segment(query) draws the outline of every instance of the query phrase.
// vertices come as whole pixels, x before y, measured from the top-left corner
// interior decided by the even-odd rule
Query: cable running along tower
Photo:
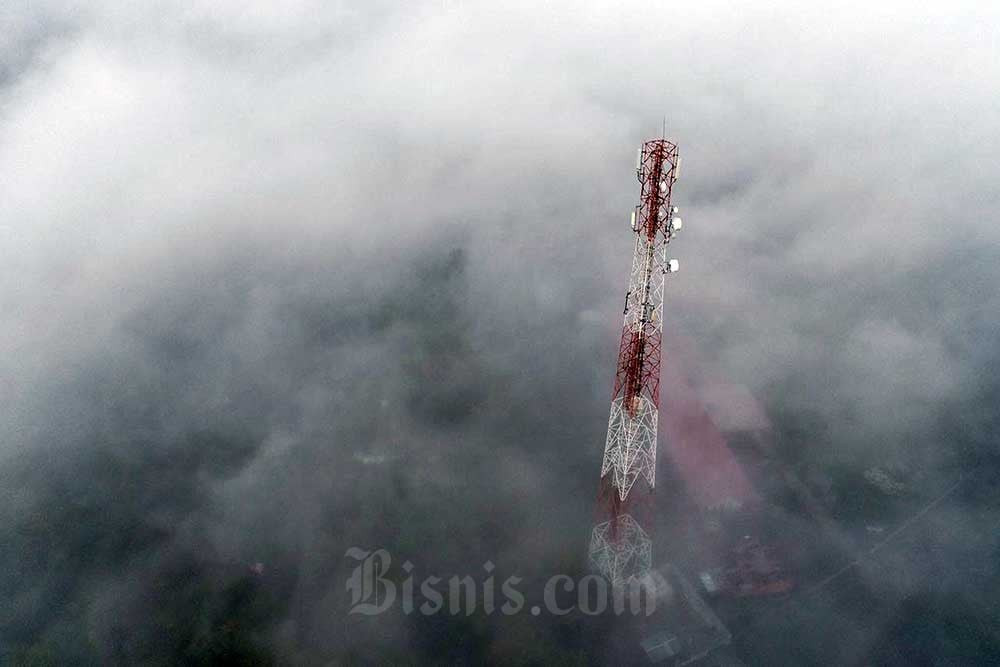
[[[592,533],[589,552],[590,563],[614,584],[621,584],[636,576],[642,576],[651,566],[651,542],[643,526],[655,483],[661,349],[665,276],[679,269],[679,261],[667,258],[667,246],[681,228],[682,222],[671,202],[672,189],[679,173],[680,159],[676,144],[662,138],[645,142],[638,152],[636,173],[641,186],[639,203],[631,213],[631,227],[636,237],[628,289],[625,296],[623,324],[606,442],[601,468],[601,479],[597,510],[598,522]],[[640,488],[633,488],[641,478]]]

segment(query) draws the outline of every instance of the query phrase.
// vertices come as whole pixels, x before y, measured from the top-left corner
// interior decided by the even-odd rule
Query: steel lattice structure
[[[590,560],[592,567],[601,572],[615,585],[619,585],[634,577],[642,577],[652,566],[652,553],[651,540],[637,520],[628,514],[622,514],[614,519],[597,524],[592,532],[590,546]]]
[[[635,248],[628,290],[625,299],[624,320],[601,477],[611,472],[613,484],[624,502],[636,480],[643,476],[651,490],[655,485],[655,476],[661,347],[665,275],[677,269],[677,261],[667,259],[667,246],[680,227],[670,200],[680,159],[677,146],[664,139],[646,142],[640,153],[637,174],[642,187],[640,202],[634,213]]]
[[[665,275],[678,270],[678,261],[667,259],[667,246],[681,228],[681,221],[671,203],[673,186],[678,177],[680,160],[677,145],[662,138],[645,142],[639,152],[636,170],[641,187],[640,202],[632,213],[632,229],[636,236],[628,290],[625,297],[624,318],[606,442],[601,469],[601,491],[597,507],[605,520],[595,525],[590,544],[591,564],[616,584],[641,575],[651,566],[650,538],[629,510],[634,503],[626,503],[636,481],[642,477],[646,483],[646,496],[654,489],[655,481],[661,347]]]

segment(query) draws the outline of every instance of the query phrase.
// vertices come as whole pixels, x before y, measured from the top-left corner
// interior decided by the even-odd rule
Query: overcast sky
[[[56,656],[97,656],[105,662],[172,657],[183,649],[160,637],[164,617],[183,617],[249,562],[276,563],[272,612],[249,621],[259,649],[306,660],[398,650],[440,655],[439,645],[412,648],[415,630],[399,618],[374,628],[344,630],[343,550],[386,545],[443,572],[490,558],[514,571],[548,571],[577,555],[568,525],[585,524],[597,476],[630,253],[628,214],[637,195],[634,149],[664,126],[684,158],[675,198],[686,224],[673,250],[683,269],[667,288],[667,327],[698,350],[694,371],[748,386],[779,427],[784,417],[806,415],[822,426],[823,463],[888,468],[945,481],[960,473],[962,451],[993,452],[996,390],[1000,179],[1000,13],[988,3],[856,3],[803,9],[802,3],[404,3],[288,2],[273,6],[220,3],[6,3],[0,15],[0,487],[4,527],[0,652],[44,643]]]

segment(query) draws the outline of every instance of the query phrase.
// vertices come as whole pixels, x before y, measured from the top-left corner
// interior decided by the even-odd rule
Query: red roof
[[[666,344],[661,370],[660,422],[662,431],[660,446],[687,486],[688,492],[696,503],[706,508],[735,504],[741,506],[755,503],[758,498],[746,474],[708,413],[698,393],[681,368],[685,348],[691,349],[689,344],[674,345],[672,340],[669,348]]]

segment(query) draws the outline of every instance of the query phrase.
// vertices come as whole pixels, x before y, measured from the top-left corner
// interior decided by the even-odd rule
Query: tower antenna
[[[598,519],[591,536],[589,557],[590,563],[616,586],[643,575],[652,566],[651,542],[643,523],[649,524],[647,514],[655,483],[662,327],[664,316],[664,277],[679,270],[677,259],[667,259],[667,246],[681,228],[682,223],[671,203],[673,185],[677,179],[680,159],[677,145],[663,138],[646,141],[639,150],[635,173],[641,185],[639,203],[631,213],[631,229],[636,236],[629,282],[625,298],[624,317],[606,441],[601,468],[597,507]]]

